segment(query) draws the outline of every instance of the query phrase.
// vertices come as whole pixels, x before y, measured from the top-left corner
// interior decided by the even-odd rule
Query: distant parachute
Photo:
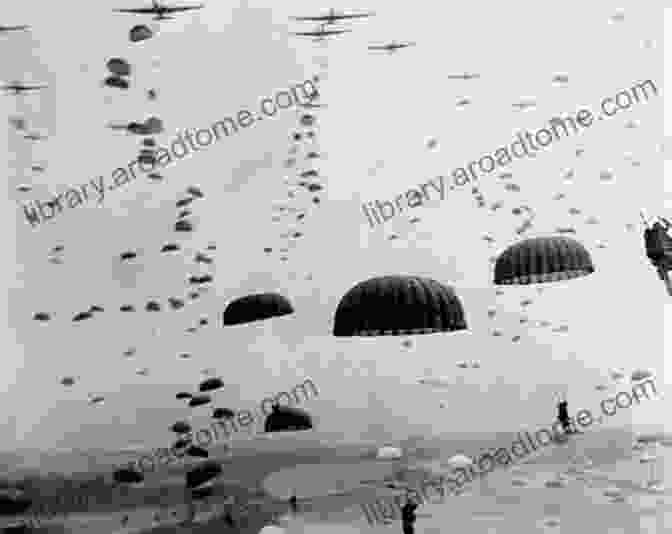
[[[213,377],[202,381],[199,386],[199,392],[205,392],[215,390],[220,388],[224,386],[224,383],[221,378],[217,377]]]
[[[343,296],[335,312],[333,336],[372,336],[424,334],[465,330],[467,326],[461,302],[452,289],[430,278],[411,276],[394,275],[373,278],[357,284]]]
[[[310,127],[314,125],[315,123],[315,118],[313,115],[309,114],[305,114],[301,117],[300,121],[301,125],[306,127]]]
[[[589,275],[594,272],[594,267],[589,253],[582,244],[571,238],[563,236],[551,236],[526,239],[507,248],[497,259],[495,267],[494,283],[500,285],[523,285],[568,280]]]
[[[292,314],[294,310],[289,300],[285,297],[276,293],[263,293],[261,294],[254,294],[238,298],[228,304],[223,314],[223,325],[226,326],[242,324]]]
[[[109,71],[118,76],[130,76],[131,72],[131,67],[129,63],[125,60],[121,58],[111,58],[106,65]]]
[[[133,469],[127,468],[116,469],[113,476],[115,481],[119,483],[139,483],[144,480],[144,476],[139,472]]]
[[[83,320],[88,319],[92,317],[92,313],[90,312],[79,312],[72,318],[73,322],[79,322]]]
[[[75,381],[76,380],[72,377],[65,377],[59,382],[63,385],[66,386],[70,386],[74,385]]]
[[[38,312],[34,314],[33,319],[37,321],[49,321],[51,317],[48,313],[44,312]]]
[[[122,89],[128,89],[130,86],[129,82],[125,79],[118,76],[109,76],[104,80],[104,84],[109,87],[117,88]]]
[[[161,310],[160,305],[158,302],[154,301],[150,301],[146,303],[145,310],[149,312],[157,312]]]
[[[308,413],[298,408],[282,406],[277,404],[273,406],[273,412],[267,416],[264,425],[264,432],[275,432],[298,431],[309,430],[313,428],[312,419]]]
[[[192,394],[187,392],[178,392],[176,395],[176,399],[180,400],[185,399],[190,399],[192,396]]]
[[[178,434],[184,434],[190,432],[192,427],[187,423],[183,421],[178,421],[171,426],[171,431]]]
[[[133,26],[129,32],[129,40],[132,42],[137,42],[149,39],[153,36],[151,29],[145,25],[137,25]]]
[[[190,399],[189,404],[190,407],[195,407],[203,405],[211,402],[211,397],[208,395],[195,395]]]
[[[187,473],[185,478],[186,486],[187,488],[192,489],[198,487],[222,474],[222,469],[221,464],[215,461],[209,460],[200,464]]]

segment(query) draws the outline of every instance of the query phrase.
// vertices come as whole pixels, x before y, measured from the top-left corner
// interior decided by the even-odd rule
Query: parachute
[[[129,40],[132,42],[137,42],[149,39],[153,36],[151,29],[145,25],[137,25],[133,26],[129,32]]]
[[[133,469],[127,468],[116,469],[113,475],[114,480],[119,483],[139,483],[144,481],[144,476],[139,472]]]
[[[357,284],[343,296],[335,312],[333,336],[372,336],[424,334],[465,330],[467,326],[462,304],[451,288],[429,278],[414,276],[393,275],[373,278]]]
[[[174,423],[171,427],[171,431],[177,434],[185,434],[191,431],[191,427],[187,422],[181,421],[179,421]]]
[[[289,300],[285,297],[276,293],[263,293],[261,294],[253,294],[236,299],[228,304],[223,314],[223,325],[226,326],[241,324],[292,314],[294,310]]]
[[[104,84],[109,87],[117,88],[122,89],[128,89],[130,86],[127,80],[123,78],[118,76],[113,75],[108,77],[104,80]]]
[[[126,76],[130,76],[131,72],[131,67],[129,63],[125,60],[121,58],[111,58],[106,65],[109,71],[116,75],[121,77]]]
[[[202,392],[210,391],[218,389],[224,386],[222,379],[217,377],[213,377],[202,381],[199,386],[199,391]]]
[[[264,425],[264,432],[275,432],[298,431],[313,429],[312,419],[308,413],[301,409],[289,407],[285,407],[275,404],[272,413],[267,416]]]
[[[178,392],[176,395],[176,399],[180,400],[184,399],[188,399],[192,398],[192,394],[191,394],[187,392]]]
[[[582,244],[571,238],[563,236],[552,236],[526,239],[509,247],[497,257],[495,266],[494,283],[498,285],[523,285],[568,280],[589,275],[595,270],[589,253]]]
[[[203,405],[208,403],[211,402],[211,397],[208,395],[195,395],[190,399],[189,404],[190,407],[195,407]]]
[[[185,480],[187,489],[193,489],[213,479],[222,474],[222,468],[219,462],[211,460],[207,460],[197,466],[186,474]]]

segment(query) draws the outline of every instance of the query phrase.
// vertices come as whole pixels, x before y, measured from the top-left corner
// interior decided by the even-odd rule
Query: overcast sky
[[[214,367],[228,385],[216,396],[218,406],[253,409],[264,396],[286,390],[310,376],[321,396],[305,403],[323,429],[351,439],[403,437],[412,433],[511,430],[548,422],[554,415],[554,393],[567,393],[571,409],[597,408],[604,393],[594,391],[613,367],[655,369],[661,390],[665,377],[662,306],[670,299],[644,255],[638,209],[664,214],[657,177],[662,165],[663,24],[659,10],[634,1],[622,2],[624,20],[610,22],[616,11],[611,2],[464,2],[460,4],[370,2],[338,9],[374,10],[377,17],[348,25],[353,31],[322,46],[287,34],[315,26],[289,22],[289,16],[319,14],[332,5],[313,1],[206,3],[206,8],[163,23],[156,38],[135,45],[128,40],[129,27],[148,18],[112,13],[111,8],[145,5],[137,0],[66,0],[49,5],[28,0],[3,5],[2,24],[32,24],[31,33],[0,36],[3,55],[2,79],[49,83],[37,96],[0,98],[3,116],[25,114],[32,128],[49,134],[49,140],[30,144],[8,126],[1,129],[8,148],[6,200],[8,312],[3,354],[1,423],[4,448],[120,447],[130,443],[166,444],[169,424],[190,414],[173,395],[198,383],[201,369]],[[318,166],[327,186],[320,206],[297,200],[310,208],[288,263],[263,253],[290,227],[271,221],[273,205],[288,200],[284,178],[297,176],[284,166],[300,114],[290,109],[195,153],[166,170],[161,184],[143,178],[107,195],[102,207],[91,201],[33,229],[25,219],[19,200],[41,199],[103,174],[109,183],[112,171],[136,156],[140,138],[106,129],[106,123],[160,116],[167,127],[158,142],[168,144],[183,128],[203,128],[317,74],[324,110],[319,111],[316,148],[325,155]],[[542,149],[535,159],[516,159],[508,168],[522,192],[507,192],[495,172],[480,182],[487,203],[504,202],[501,210],[478,209],[468,186],[412,212],[422,220],[410,226],[407,213],[371,231],[361,211],[361,202],[387,199],[509,144],[518,130],[542,128],[550,118],[586,107],[597,111],[600,101],[649,78],[659,87],[659,96]],[[415,337],[412,348],[402,347],[402,338],[333,338],[331,321],[340,298],[357,282],[383,274],[420,274],[454,286],[466,310],[469,332]],[[489,258],[515,242],[519,219],[510,209],[527,203],[538,214],[527,236],[548,235],[557,227],[573,225],[597,267],[593,276],[549,287],[540,297],[533,288],[511,288],[496,298]],[[216,242],[213,290],[178,312],[121,314],[119,305],[185,295],[185,277],[206,270],[192,262],[193,252]],[[263,291],[278,291],[291,298],[297,313],[261,323],[223,329],[215,320],[232,298]],[[174,235],[175,202],[189,184],[198,184],[207,196],[193,204],[197,229],[192,235]],[[134,69],[129,92],[101,87],[108,57],[126,57]],[[666,414],[664,401],[650,401],[621,416],[618,423],[659,424]],[[395,40],[419,43],[394,55],[367,51],[367,46]],[[454,386],[438,393],[415,384],[427,374],[452,378]],[[521,315],[569,327],[567,334],[518,324]],[[157,253],[163,244],[178,239],[190,253],[171,257]],[[71,317],[95,304],[107,309],[92,320],[72,324]],[[49,250],[63,244],[63,265],[48,263]],[[196,335],[184,331],[203,316],[212,323]],[[450,81],[448,73],[480,72],[474,81]],[[538,107],[522,112],[511,106],[522,99],[535,99]],[[140,251],[134,265],[119,264],[120,252]],[[481,369],[458,369],[456,361],[480,360]],[[31,320],[38,310],[54,314],[49,324]],[[89,406],[87,394],[105,395],[105,405]],[[555,74],[568,74],[569,84],[552,84]],[[32,193],[16,192],[19,183],[34,183]],[[61,377],[76,376],[73,388],[60,386]],[[156,87],[159,99],[149,103],[144,93]],[[46,173],[31,173],[34,163],[47,163]],[[613,182],[599,180],[605,169],[614,172]],[[132,360],[121,354],[132,345],[138,349]],[[573,184],[563,184],[563,175],[574,170]],[[518,303],[527,297],[535,302],[524,311]],[[600,225],[583,224],[588,216],[598,217]],[[426,148],[430,137],[439,140],[436,150]],[[489,307],[499,310],[494,321],[486,316]],[[191,360],[177,359],[180,351],[194,354]],[[148,377],[134,374],[142,366],[150,369]],[[493,246],[482,240],[485,233],[497,239]],[[200,419],[205,423],[210,410],[202,407]],[[473,103],[455,107],[462,97]],[[493,338],[493,326],[505,333]]]

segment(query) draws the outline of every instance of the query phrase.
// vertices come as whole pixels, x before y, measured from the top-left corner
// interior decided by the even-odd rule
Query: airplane
[[[293,20],[298,21],[318,21],[316,22],[324,21],[325,24],[333,24],[339,20],[346,20],[371,17],[375,15],[374,12],[359,14],[350,14],[338,13],[332,8],[327,15],[298,17],[292,17]]]
[[[395,41],[386,45],[376,46],[369,46],[368,49],[371,50],[383,50],[392,53],[399,49],[417,45],[415,42],[399,43]]]
[[[15,95],[18,95],[20,92],[36,90],[47,88],[49,86],[43,85],[26,85],[18,81],[14,81],[14,82],[4,85],[0,88],[6,91],[13,91]]]
[[[291,35],[298,36],[304,36],[315,37],[314,41],[324,41],[326,36],[334,35],[338,35],[352,31],[348,29],[340,30],[326,30],[325,28],[326,24],[321,24],[318,30],[311,32],[296,32]]]
[[[466,73],[462,74],[458,74],[448,75],[448,79],[457,80],[463,80],[468,81],[466,80],[476,79],[480,78],[480,74],[473,73]]]
[[[150,14],[155,15],[154,20],[171,20],[175,17],[169,17],[165,15],[169,14],[191,10],[200,9],[206,6],[203,4],[192,6],[167,6],[161,5],[159,0],[152,0],[152,7],[140,8],[117,9],[113,10],[114,12],[136,14]]]
[[[0,25],[0,33],[25,30],[29,29],[31,27],[28,25],[24,25],[6,26]]]

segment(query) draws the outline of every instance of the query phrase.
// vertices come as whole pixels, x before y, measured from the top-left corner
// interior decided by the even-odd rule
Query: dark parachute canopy
[[[267,416],[264,425],[264,432],[271,432],[296,431],[309,430],[313,428],[312,418],[306,411],[297,408],[282,406],[277,404],[273,406],[273,412]]]
[[[190,399],[189,404],[190,407],[195,407],[203,405],[208,403],[211,402],[211,397],[208,395],[195,395]]]
[[[122,89],[128,89],[130,86],[129,82],[124,78],[117,76],[113,75],[108,77],[104,80],[104,84],[109,87],[112,87]]]
[[[130,76],[131,72],[131,67],[129,63],[124,59],[115,57],[108,60],[106,65],[109,71],[115,75],[120,76]]]
[[[190,489],[198,487],[222,474],[222,468],[220,463],[213,460],[207,460],[197,466],[190,471],[186,473],[186,487]]]
[[[188,399],[192,398],[192,394],[187,392],[178,392],[176,395],[176,399],[180,400],[184,399]]]
[[[191,427],[187,422],[181,421],[179,421],[174,423],[171,427],[171,431],[178,434],[183,434],[187,433],[191,431]]]
[[[132,42],[138,42],[143,40],[150,39],[153,35],[152,31],[148,26],[144,25],[137,25],[133,26],[129,32],[129,40]]]
[[[291,304],[287,298],[277,293],[262,293],[260,294],[253,294],[236,299],[228,304],[223,314],[223,322],[224,326],[235,325],[292,314],[294,310]]]
[[[122,468],[115,470],[113,476],[115,481],[119,483],[138,483],[143,482],[144,478],[143,474],[133,469],[127,468]]]
[[[333,336],[372,336],[424,334],[465,330],[467,326],[462,305],[453,289],[429,278],[415,276],[391,275],[374,278],[358,283],[343,296],[335,312]]]
[[[594,272],[594,267],[589,253],[582,244],[571,238],[563,236],[550,236],[526,239],[509,247],[500,254],[495,264],[494,283],[498,285],[523,285],[568,280],[589,275]]]
[[[214,378],[209,378],[202,381],[199,386],[199,392],[205,392],[215,390],[220,388],[224,386],[224,383],[221,378],[217,377],[212,377]]]

